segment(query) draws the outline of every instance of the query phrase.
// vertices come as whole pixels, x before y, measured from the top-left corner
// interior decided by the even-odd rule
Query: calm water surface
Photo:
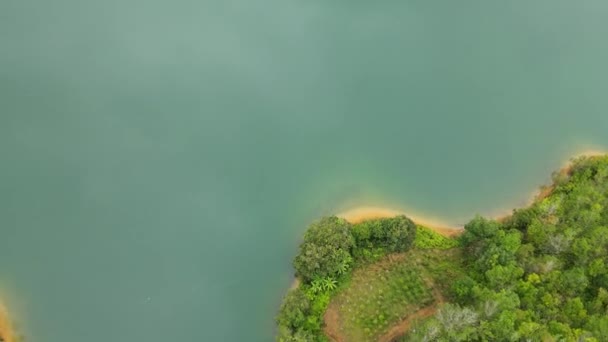
[[[342,1],[338,0],[184,1],[44,1],[4,0],[0,10],[0,290],[16,312],[21,330],[34,342],[270,341],[274,331],[273,316],[292,273],[290,262],[306,224],[317,217],[357,205],[387,205],[461,224],[476,213],[489,214],[522,203],[568,156],[586,148],[608,148],[608,2],[552,0],[496,2],[486,1]]]

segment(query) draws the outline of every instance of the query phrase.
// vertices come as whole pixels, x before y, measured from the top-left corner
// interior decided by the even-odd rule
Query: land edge
[[[416,225],[426,227],[446,237],[456,237],[464,232],[464,226],[452,226],[442,223],[438,220],[434,220],[415,215],[408,214],[404,211],[384,207],[360,206],[335,215],[344,219],[353,224],[372,219],[390,218],[401,215],[407,215]],[[418,318],[428,317],[436,312],[437,308],[441,303],[437,302],[429,306],[421,309],[410,315],[390,329],[388,333],[382,336],[379,341],[390,341],[395,338],[402,336],[408,331],[412,320]],[[542,185],[532,193],[525,206],[515,207],[510,211],[493,217],[494,220],[503,221],[509,218],[515,209],[529,207],[537,201],[540,201],[549,196],[552,192],[554,188],[554,183],[547,185]],[[584,157],[596,157],[608,155],[608,151],[595,150],[591,149],[573,155],[555,172],[559,174],[568,174],[571,170],[574,160]],[[334,330],[328,331],[324,327],[324,333],[334,342],[342,342],[341,338],[335,335]],[[289,288],[289,291],[298,288],[301,282],[296,276]],[[327,311],[324,316],[324,320],[330,319],[334,320],[338,320],[337,311],[332,315],[336,317],[327,317]],[[443,303],[443,297],[441,296],[436,298]]]
[[[336,216],[343,218],[352,223],[356,223],[370,219],[389,218],[407,213],[404,211],[379,207],[364,207],[353,208]],[[438,221],[410,214],[408,216],[418,225],[424,226],[444,236],[451,237],[456,236],[462,233],[464,227],[453,226],[447,225]],[[17,342],[16,332],[7,308],[0,299],[0,340],[7,342]],[[564,173],[568,173],[572,165],[572,160],[582,157],[589,157],[606,155],[606,151],[594,150],[587,150],[572,156],[558,172]],[[526,205],[527,206],[550,195],[553,189],[553,184],[546,186],[542,186],[539,191],[533,194]],[[296,277],[290,287],[290,290],[297,288],[301,282]],[[397,326],[409,326],[408,323],[412,316],[417,314],[418,312],[411,315]],[[501,221],[506,219],[512,214],[508,214],[495,216],[494,219]],[[402,332],[407,332],[407,329]]]
[[[390,207],[364,206],[358,206],[336,214],[336,216],[345,219],[353,224],[372,219],[389,218],[401,215],[405,215],[418,225],[428,228],[444,236],[449,237],[457,236],[463,232],[464,226],[448,224],[442,220],[422,215],[418,215],[407,210],[388,208]],[[535,202],[541,200],[550,195],[553,189],[553,184],[542,185],[532,192],[525,205],[508,209],[494,210],[498,214],[489,216],[495,220],[502,221],[510,217],[514,209],[529,207]],[[607,155],[608,151],[589,149],[574,155],[562,164],[562,166],[555,172],[565,174],[569,172],[572,166],[573,160],[583,157],[594,157]]]
[[[0,341],[7,342],[18,342],[16,331],[7,309],[7,308],[0,299]]]

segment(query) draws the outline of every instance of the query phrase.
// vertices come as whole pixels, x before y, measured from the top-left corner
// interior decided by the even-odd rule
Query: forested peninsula
[[[574,159],[568,167],[554,173],[551,186],[545,187],[529,207],[513,210],[511,215],[498,220],[476,216],[466,224],[461,234],[447,236],[413,221],[404,215],[388,218],[371,219],[353,223],[335,216],[322,218],[307,229],[293,264],[299,284],[287,293],[277,315],[277,342],[312,341],[358,342],[363,341],[608,341],[608,156],[588,156]]]

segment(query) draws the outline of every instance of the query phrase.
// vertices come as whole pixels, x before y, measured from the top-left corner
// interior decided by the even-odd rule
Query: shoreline
[[[460,225],[456,226],[448,224],[444,221],[433,216],[422,216],[407,210],[388,207],[368,205],[369,206],[357,206],[348,208],[334,215],[347,221],[352,224],[356,224],[363,221],[375,219],[390,218],[401,215],[407,216],[417,225],[426,227],[446,237],[450,237],[454,238],[460,235],[465,231],[463,226]],[[512,205],[510,209],[500,210],[495,210],[482,216],[495,221],[502,222],[509,219],[513,214],[515,210],[527,208],[540,202],[552,195],[556,187],[556,183],[564,176],[568,176],[573,172],[574,161],[581,158],[589,158],[589,160],[596,160],[600,157],[608,156],[608,150],[604,151],[597,149],[586,149],[581,152],[574,154],[558,168],[552,172],[549,182],[538,186],[524,201],[520,201],[518,205]],[[288,292],[292,291],[300,287],[301,283],[300,279],[294,277]],[[407,330],[409,321],[406,320],[405,327]],[[333,336],[326,331],[325,335],[331,337]],[[327,321],[326,312],[323,319]]]
[[[334,215],[344,219],[353,224],[372,219],[389,218],[401,215],[405,215],[417,224],[428,228],[446,237],[456,237],[464,232],[464,226],[456,226],[447,224],[439,220],[415,214],[408,214],[408,211],[376,206],[357,206]],[[515,206],[508,210],[495,210],[493,215],[488,215],[488,217],[497,221],[502,222],[512,215],[513,210],[528,207],[535,202],[543,199],[550,195],[553,189],[553,184],[547,185],[540,185],[529,197],[524,206]],[[582,157],[595,157],[607,155],[608,151],[603,151],[595,149],[589,149],[573,155],[570,159],[562,163],[562,166],[555,172],[562,173],[568,173],[571,168],[573,160]],[[288,291],[295,289],[300,285],[300,280],[295,276]]]
[[[464,226],[454,226],[437,219],[432,219],[426,216],[411,214],[406,210],[399,210],[386,207],[368,206],[358,206],[342,212],[335,216],[345,219],[353,224],[370,219],[389,218],[404,214],[417,224],[431,229],[438,233],[447,237],[451,237],[459,235],[464,231]],[[552,193],[553,188],[553,184],[542,185],[531,194],[523,206],[514,206],[510,209],[498,210],[494,210],[494,215],[486,215],[490,218],[497,221],[503,221],[512,215],[513,210],[528,207],[537,201],[544,199]],[[565,174],[571,170],[573,160],[582,157],[597,157],[607,155],[608,151],[604,151],[597,149],[587,149],[575,154],[565,162],[563,162],[561,167],[555,172]]]
[[[450,237],[458,235],[462,233],[464,227],[455,226],[451,226],[443,222],[418,215],[413,215],[409,214],[405,211],[387,208],[368,206],[360,206],[335,215],[344,219],[353,224],[372,219],[389,218],[401,215],[405,215],[417,224],[429,228],[442,235]]]
[[[17,336],[15,331],[11,320],[6,307],[0,299],[0,340],[7,342],[17,342]]]

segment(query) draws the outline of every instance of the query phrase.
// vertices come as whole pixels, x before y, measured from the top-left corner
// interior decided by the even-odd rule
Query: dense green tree
[[[474,290],[477,285],[476,281],[470,277],[466,276],[458,280],[453,283],[451,289],[454,296],[460,303],[467,305],[472,304],[475,299],[475,294]]]
[[[288,330],[289,334],[293,334],[305,324],[308,315],[311,309],[311,302],[305,294],[299,287],[289,292],[285,297],[281,306],[277,320],[278,325]]]
[[[474,340],[502,340],[601,341],[608,340],[608,319],[604,318],[608,311],[608,249],[608,204],[608,157],[577,159],[568,172],[561,172],[555,175],[555,187],[548,197],[541,199],[528,208],[514,211],[513,215],[502,223],[477,217],[467,224],[461,240],[466,252],[470,280],[463,279],[452,286],[456,299],[462,304],[476,304],[476,310],[480,314],[479,335]],[[512,307],[500,307],[491,293],[503,289],[515,297],[500,302],[514,302]]]
[[[300,246],[300,251],[294,261],[294,267],[297,275],[307,282],[317,278],[324,278],[334,276],[342,272],[343,268],[348,266],[352,258],[350,254],[351,249],[354,245],[354,240],[350,231],[351,225],[345,220],[335,217],[327,217],[311,225],[305,233],[304,240]]]
[[[416,236],[416,225],[412,220],[403,215],[398,217],[375,220],[368,220],[354,225],[352,232],[358,249],[380,249],[386,253],[402,252],[407,250],[411,247]]]
[[[491,288],[496,289],[500,289],[512,287],[519,278],[521,278],[524,273],[523,269],[512,263],[505,266],[499,265],[494,266],[493,268],[485,272],[485,276],[488,284]]]
[[[479,339],[485,341],[519,341],[519,336],[516,331],[515,327],[516,319],[516,315],[515,311],[502,311],[495,319],[485,320],[480,323],[479,332]]]
[[[480,243],[492,238],[498,233],[501,227],[499,223],[493,220],[489,220],[481,216],[477,216],[464,226],[465,231],[461,238],[461,242],[463,246],[468,247],[480,248],[484,247]]]
[[[608,341],[608,315],[594,315],[588,319],[585,325],[586,330],[592,333],[593,337],[597,338],[597,340],[602,341]]]

